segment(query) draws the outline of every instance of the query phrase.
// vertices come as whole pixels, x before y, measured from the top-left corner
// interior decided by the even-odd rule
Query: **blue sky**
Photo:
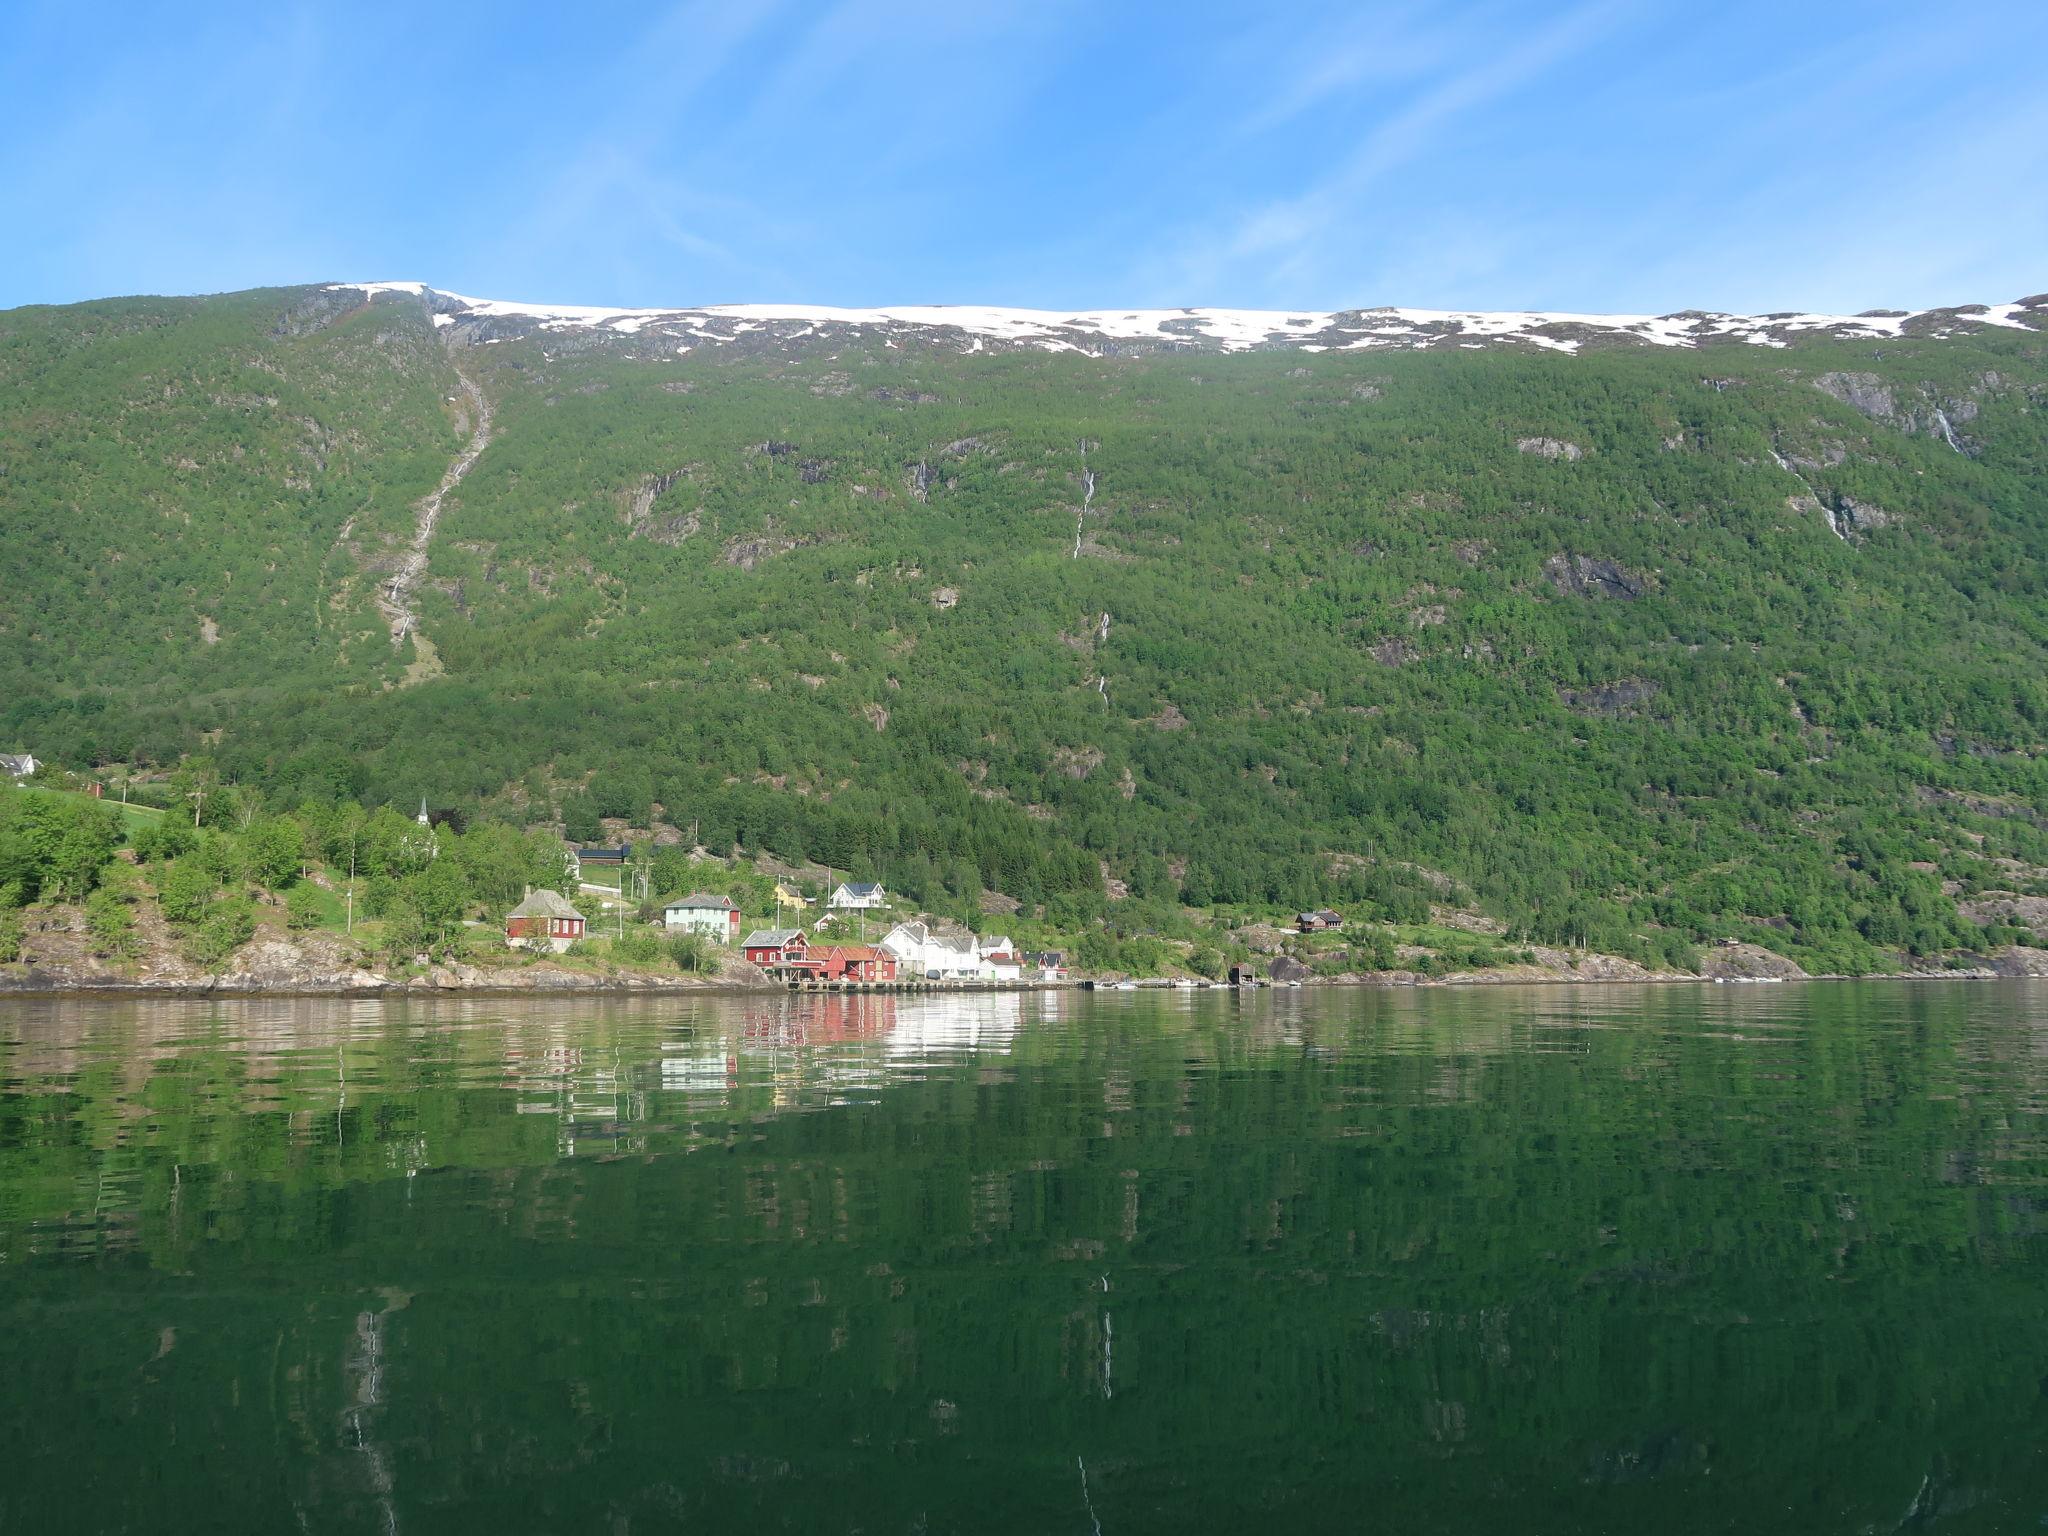
[[[1870,0],[1589,0],[1585,3],[1120,3],[1116,0],[688,0],[681,4],[107,4],[6,0],[0,27],[0,307],[135,292],[198,292],[323,279],[415,278],[474,296],[600,304],[981,302],[1056,307],[1114,305],[1829,310],[2009,299],[2048,288],[2048,3],[2009,0],[1941,7]]]

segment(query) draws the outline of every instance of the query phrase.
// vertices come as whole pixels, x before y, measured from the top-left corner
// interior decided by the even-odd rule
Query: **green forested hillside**
[[[870,873],[932,906],[997,889],[1067,923],[1143,924],[1176,905],[1286,908],[1334,900],[1393,918],[1454,898],[1537,940],[1664,955],[1736,934],[1835,969],[1999,941],[1956,907],[1979,890],[2048,894],[2048,414],[2048,337],[2021,330],[1787,346],[1155,354],[985,353],[859,332],[665,355],[572,331],[437,329],[421,299],[276,290],[205,300],[142,300],[0,314],[0,496],[7,550],[0,618],[0,740],[79,767],[208,753],[224,775],[285,796],[460,805],[510,820],[694,824],[701,842]],[[443,504],[415,601],[427,645],[391,646],[373,596],[469,429],[464,377],[493,403],[490,446]]]

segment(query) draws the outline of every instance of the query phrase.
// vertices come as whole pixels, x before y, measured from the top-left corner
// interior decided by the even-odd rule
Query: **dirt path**
[[[437,488],[418,503],[415,529],[403,561],[380,592],[377,604],[389,622],[392,644],[397,648],[416,627],[418,618],[412,605],[415,591],[428,566],[429,548],[446,495],[455,488],[473,467],[491,440],[493,418],[488,400],[456,360],[453,365],[470,405],[475,425],[470,442],[444,474]]]

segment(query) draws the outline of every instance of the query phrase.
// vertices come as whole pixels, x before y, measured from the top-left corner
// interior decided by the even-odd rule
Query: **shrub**
[[[662,940],[654,933],[644,930],[630,930],[615,938],[611,947],[612,955],[617,959],[633,965],[648,965],[658,962],[663,952]]]
[[[130,902],[119,889],[104,887],[93,892],[85,903],[88,931],[92,936],[94,954],[110,957],[125,957],[136,953],[138,944]]]
[[[309,882],[301,881],[290,887],[285,896],[287,924],[291,930],[302,931],[317,926],[323,913],[319,889]]]
[[[0,910],[0,964],[14,963],[20,959],[23,946],[23,923],[19,913],[11,910]]]
[[[137,856],[144,861],[159,863],[183,856],[197,848],[197,834],[186,821],[173,815],[165,815],[138,830],[131,841]]]
[[[233,898],[211,903],[202,918],[185,933],[180,947],[190,960],[202,966],[215,966],[227,958],[253,935],[255,928],[254,912],[246,899]]]
[[[668,955],[680,971],[692,974],[702,973],[713,969],[713,959],[709,945],[702,935],[690,931],[674,935],[667,942]]]
[[[202,918],[218,887],[212,874],[195,861],[181,859],[166,866],[157,880],[159,903],[166,918],[177,923],[196,923]]]

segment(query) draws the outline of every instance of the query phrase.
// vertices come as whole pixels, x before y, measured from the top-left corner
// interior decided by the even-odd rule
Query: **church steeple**
[[[423,827],[430,826],[430,818],[426,800],[423,795],[416,818],[417,823]]]

